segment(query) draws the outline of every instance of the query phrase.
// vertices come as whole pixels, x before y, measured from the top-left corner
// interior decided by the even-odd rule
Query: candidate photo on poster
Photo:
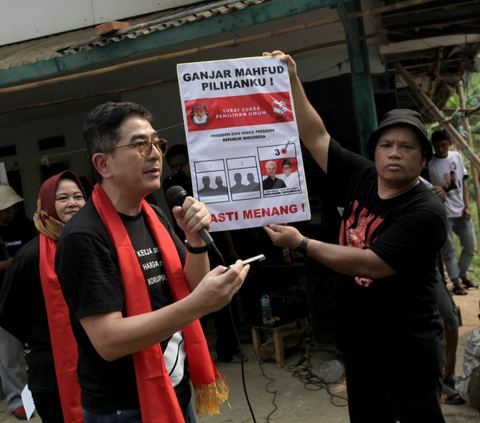
[[[283,180],[278,178],[276,174],[277,170],[277,165],[275,161],[271,160],[265,163],[265,168],[267,176],[263,181],[262,185],[264,191],[275,189],[287,188]]]

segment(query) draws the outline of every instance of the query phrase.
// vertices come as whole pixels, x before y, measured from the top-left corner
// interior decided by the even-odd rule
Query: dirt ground
[[[278,368],[273,361],[266,361],[260,367],[256,362],[251,344],[244,344],[244,350],[249,359],[245,366],[245,376],[247,393],[257,422],[284,423],[288,422],[307,423],[319,422],[324,423],[349,422],[346,401],[331,395],[332,393],[346,398],[346,389],[344,383],[332,384],[322,388],[306,385],[292,373],[290,366],[294,367],[303,352],[298,350],[287,356],[285,369]],[[205,416],[198,417],[198,423],[249,423],[254,422],[243,390],[240,364],[217,363],[218,370],[226,379],[230,387],[230,402],[221,406],[222,414],[209,417]],[[455,303],[460,307],[463,324],[459,330],[459,344],[457,352],[456,375],[461,374],[464,348],[471,330],[479,326],[480,322],[478,318],[479,310],[480,290],[472,290],[465,296],[454,296]],[[465,403],[464,405],[442,405],[445,418],[448,423],[467,423],[480,422],[480,413]],[[311,367],[314,368],[323,361],[335,358],[334,354],[314,350],[309,353],[311,357]]]
[[[252,346],[247,339],[243,346],[244,353],[249,359],[244,366],[244,376],[247,393],[252,411],[250,411],[242,383],[242,365],[236,364],[216,362],[219,372],[223,375],[230,387],[229,402],[221,406],[221,414],[212,416],[198,416],[197,423],[245,423],[258,422],[285,423],[289,422],[302,423],[320,422],[325,423],[349,422],[345,399],[346,391],[344,383],[336,383],[322,386],[306,385],[299,376],[305,376],[311,368],[316,368],[322,361],[335,358],[335,354],[309,349],[310,368],[306,367],[297,375],[293,371],[304,349],[296,349],[287,354],[285,368],[278,368],[273,360],[268,360],[260,366],[256,362]],[[460,328],[460,338],[457,354],[456,375],[461,373],[464,347],[470,331],[479,326],[478,314],[479,310],[480,290],[475,290],[464,296],[455,296],[454,300],[460,308],[463,324]],[[442,405],[447,423],[467,423],[480,422],[480,414],[466,403],[465,405]],[[19,422],[7,408],[5,398],[0,403],[0,422]],[[31,422],[41,422],[39,416],[35,413]],[[214,349],[211,356],[215,357]],[[212,339],[208,342],[213,345]]]

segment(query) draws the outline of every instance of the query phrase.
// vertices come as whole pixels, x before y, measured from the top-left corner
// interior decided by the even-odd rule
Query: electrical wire
[[[325,389],[330,396],[330,400],[331,404],[337,407],[344,407],[348,406],[348,399],[341,395],[332,392],[330,387],[340,385],[345,385],[345,380],[344,376],[338,381],[325,381],[312,373],[312,369],[304,365],[300,365],[295,364],[295,365],[288,366],[287,370],[292,371],[294,377],[297,377],[304,385],[304,389],[311,391],[319,391]],[[342,401],[338,404],[336,400]]]
[[[237,343],[238,348],[240,356],[241,372],[242,382],[244,393],[250,413],[252,417],[254,423],[256,423],[254,412],[249,399],[247,390],[246,385],[244,365],[244,356],[239,335],[237,331],[233,314],[231,306],[231,303],[228,304],[229,315]],[[225,267],[227,267],[224,259],[222,255],[213,241],[210,245],[210,247],[214,252],[222,265]]]
[[[260,357],[258,357],[255,350],[253,350],[255,356],[256,362],[260,364],[259,365],[261,371],[264,378],[268,380],[268,382],[265,386],[265,391],[268,393],[273,394],[272,403],[274,409],[267,415],[266,419],[267,423],[270,423],[270,416],[272,416],[278,409],[278,407],[275,402],[277,391],[278,390],[270,391],[267,387],[276,380],[266,375],[265,371],[261,362]],[[266,351],[263,344],[262,343],[262,348],[265,353]],[[281,366],[278,362],[277,365],[281,367]]]
[[[233,314],[230,303],[228,304],[230,317],[234,331],[240,355],[241,372],[242,382],[244,393],[250,413],[252,417],[254,423],[256,423],[255,415],[254,414],[253,409],[250,402],[246,386],[244,366],[244,356],[238,332],[235,326]]]
[[[343,374],[342,377],[339,381],[334,381],[328,382],[320,378],[312,373],[312,368],[302,364],[306,359],[306,353],[304,353],[297,363],[286,367],[277,362],[276,363],[279,367],[291,373],[293,377],[297,377],[304,385],[304,390],[315,391],[326,390],[330,397],[330,403],[336,407],[344,407],[348,406],[348,399],[341,395],[335,393],[331,391],[332,386],[345,385],[345,378]],[[277,390],[273,391],[269,390],[268,386],[276,380],[274,379],[266,375],[266,374],[259,358],[256,354],[255,350],[253,350],[257,363],[260,363],[259,366],[264,377],[268,382],[265,386],[265,391],[268,393],[273,394],[272,403],[274,410],[267,415],[266,419],[267,423],[270,423],[270,416],[278,410],[275,400],[277,394]],[[273,339],[271,335],[267,335],[267,341],[273,342]],[[267,353],[263,342],[262,344],[263,352]]]

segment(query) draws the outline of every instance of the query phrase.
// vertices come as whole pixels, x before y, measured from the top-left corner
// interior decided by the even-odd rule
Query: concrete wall
[[[80,176],[86,176],[93,188],[95,182],[92,165],[85,148],[82,133],[83,123],[87,113],[97,105],[107,101],[130,101],[139,103],[148,108],[154,116],[154,127],[159,131],[161,136],[169,141],[170,146],[177,143],[185,143],[185,136],[178,84],[172,82],[148,88],[109,97],[105,96],[94,100],[78,100],[66,106],[48,106],[41,111],[46,118],[39,119],[34,116],[39,113],[39,109],[33,109],[19,119],[15,113],[3,116],[0,128],[0,148],[15,143],[18,155],[9,157],[0,157],[0,162],[4,162],[7,171],[20,170],[27,216],[32,217],[36,207],[36,201],[41,184],[41,158],[47,154],[50,163],[58,163],[68,161],[72,170]],[[297,60],[299,74],[303,82],[336,76],[351,71],[348,63],[339,68],[334,65],[343,61],[349,55],[344,51],[331,50],[319,56],[318,51]],[[61,135],[65,136],[67,146],[45,151],[39,151],[38,140]],[[378,46],[370,45],[371,73],[380,73],[385,71],[379,60]],[[154,194],[161,207],[167,207],[162,188]],[[162,179],[172,173],[165,163]],[[8,119],[13,122],[9,126]]]
[[[92,188],[95,183],[93,169],[90,158],[85,149],[82,133],[83,123],[87,114],[93,107],[86,108],[80,100],[78,113],[64,115],[55,114],[51,117],[38,120],[31,120],[23,123],[10,126],[4,126],[0,128],[0,147],[16,144],[17,156],[0,157],[0,162],[5,162],[6,171],[19,170],[21,177],[27,216],[31,218],[36,208],[36,201],[41,184],[41,161],[43,156],[48,156],[49,162],[53,164],[68,161],[72,170],[80,176],[85,176],[89,181]],[[129,93],[120,98],[112,98],[113,101],[132,101],[143,105],[151,111],[155,118],[154,127],[159,130],[173,125],[180,125],[168,130],[161,132],[161,136],[169,141],[169,145],[180,142],[185,142],[182,116],[180,106],[180,99],[176,82],[164,86],[151,88]],[[61,135],[65,136],[66,146],[49,150],[38,150],[38,140]],[[155,195],[160,206],[166,206],[161,188]],[[164,176],[170,174],[169,167],[164,165]],[[100,104],[111,99],[104,98],[96,102]]]

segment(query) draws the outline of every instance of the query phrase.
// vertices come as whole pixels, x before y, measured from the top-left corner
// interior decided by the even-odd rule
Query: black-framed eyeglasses
[[[152,141],[148,140],[149,139],[144,139],[144,140],[133,143],[115,147],[100,152],[102,153],[106,153],[117,149],[130,147],[134,148],[135,146],[142,157],[146,157],[150,156],[152,150],[152,146],[154,146],[162,156],[167,152],[168,141],[164,139],[156,139]]]

